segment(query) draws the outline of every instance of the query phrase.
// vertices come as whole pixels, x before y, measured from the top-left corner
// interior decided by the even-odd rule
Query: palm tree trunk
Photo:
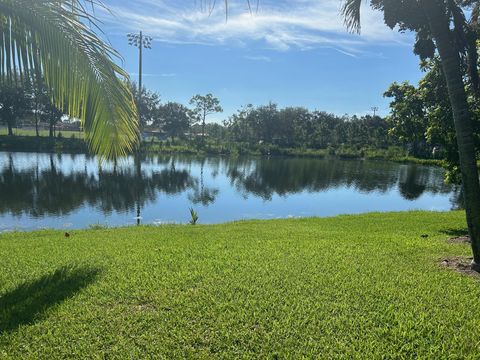
[[[429,22],[429,26],[439,53],[447,84],[450,101],[452,107],[459,153],[460,163],[464,193],[464,201],[468,228],[472,243],[473,259],[472,267],[476,270],[480,270],[480,189],[479,176],[476,161],[476,155],[471,117],[462,76],[461,64],[458,50],[455,45],[449,25],[449,19],[446,14],[444,1],[434,0],[423,0],[422,4]]]

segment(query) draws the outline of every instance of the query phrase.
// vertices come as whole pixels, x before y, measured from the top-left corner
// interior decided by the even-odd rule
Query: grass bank
[[[80,139],[84,139],[84,133],[81,131],[62,130],[58,130],[55,132],[66,138],[71,138],[71,137]],[[34,129],[14,128],[13,132],[15,136],[22,136],[35,137],[36,133]],[[49,137],[49,131],[42,129],[38,131],[40,137]],[[4,127],[0,127],[0,136],[8,136],[8,129]]]
[[[204,146],[192,144],[186,142],[156,141],[145,141],[143,144],[143,150],[147,153],[176,153],[202,155],[221,155],[236,156],[240,155],[261,156],[277,156],[296,157],[319,158],[328,158],[374,160],[378,160],[391,161],[403,163],[413,163],[425,165],[444,166],[443,161],[435,159],[423,159],[405,155],[406,151],[402,147],[396,146],[392,146],[384,149],[371,147],[367,148],[356,148],[346,147],[322,149],[296,148],[286,148],[269,145],[251,145],[239,143],[223,144],[218,144],[213,141],[209,142]]]
[[[460,212],[442,213],[413,212],[349,216],[321,219],[299,219],[243,222],[208,226],[172,226],[74,231],[67,239],[61,231],[0,234],[0,359],[33,358],[54,359],[75,358],[334,358],[479,358],[480,280],[441,267],[438,262],[447,256],[469,256],[469,246],[461,244],[448,244],[446,239],[463,231],[465,215]]]
[[[205,145],[180,139],[161,141],[150,139],[142,143],[142,151],[149,154],[168,154],[211,155],[242,156],[246,155],[255,156],[275,156],[321,158],[381,160],[428,165],[443,166],[443,161],[432,159],[422,159],[406,156],[403,147],[393,146],[384,149],[370,148],[356,148],[346,147],[322,149],[294,148],[285,148],[268,144],[258,145],[239,143],[221,143],[210,139]],[[33,130],[16,129],[16,135],[11,137],[2,133],[0,128],[0,151],[20,151],[62,153],[88,153],[88,148],[83,140],[82,132],[59,132],[59,136],[48,138],[48,132],[43,131],[37,138]],[[3,129],[3,133],[7,130]]]

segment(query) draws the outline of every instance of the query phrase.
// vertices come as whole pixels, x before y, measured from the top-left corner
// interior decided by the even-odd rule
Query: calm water
[[[368,161],[356,161],[280,158],[248,158],[230,159],[217,157],[203,158],[180,156],[160,156],[144,158],[137,162],[132,158],[123,160],[115,166],[109,162],[100,166],[95,158],[79,155],[59,155],[0,152],[0,231],[15,229],[61,228],[83,228],[93,224],[105,224],[111,226],[176,222],[185,224],[189,219],[189,206],[197,209],[201,223],[219,223],[233,220],[257,218],[265,219],[290,217],[329,216],[338,214],[417,209],[436,210],[448,210],[459,207],[461,196],[460,189],[443,184],[444,170],[435,167]]]

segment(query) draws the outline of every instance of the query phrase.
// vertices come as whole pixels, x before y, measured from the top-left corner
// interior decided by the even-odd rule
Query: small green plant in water
[[[191,219],[189,223],[191,224],[189,225],[196,225],[197,222],[199,217],[198,216],[197,212],[192,208],[188,209],[190,210]]]

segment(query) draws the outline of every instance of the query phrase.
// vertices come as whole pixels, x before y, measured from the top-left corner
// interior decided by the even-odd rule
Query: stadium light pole
[[[139,104],[140,103],[142,91],[142,81],[143,59],[143,49],[151,49],[152,37],[144,35],[141,30],[139,33],[131,33],[127,34],[128,41],[129,45],[139,48],[139,70],[138,91]]]
[[[137,101],[139,107],[141,103],[143,85],[142,84],[143,56],[143,48],[151,49],[152,37],[146,36],[141,31],[138,33],[131,33],[127,34],[128,41],[129,45],[133,46],[138,48],[139,52],[139,65],[138,96]],[[137,225],[140,225],[142,217],[141,216],[141,211],[139,197],[139,192],[137,187],[136,192],[137,214],[136,219]],[[140,181],[141,175],[141,162],[139,157],[138,148],[135,156],[137,181]],[[139,110],[138,112],[138,125],[141,130],[141,115]],[[139,145],[141,142],[141,132],[139,132]]]

